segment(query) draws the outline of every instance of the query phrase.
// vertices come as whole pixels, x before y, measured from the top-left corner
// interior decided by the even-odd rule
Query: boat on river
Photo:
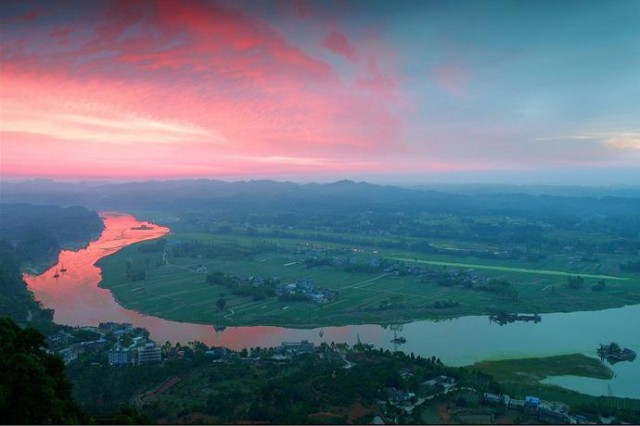
[[[155,229],[151,226],[145,224],[141,224],[143,225],[131,227],[130,229],[133,230],[151,230]]]
[[[406,338],[401,336],[400,337],[396,337],[390,341],[393,343],[396,344],[403,344],[407,342]]]
[[[498,323],[500,325],[504,325],[508,323],[519,321],[529,322],[530,321],[537,323],[541,321],[541,316],[538,314],[514,314],[502,312],[497,313],[489,316],[490,321]]]
[[[58,269],[56,269],[54,274],[53,277],[57,279],[58,278],[60,277],[60,273],[59,273]]]
[[[609,344],[600,344],[600,347],[596,350],[601,359],[602,360],[606,359],[609,363],[614,364],[621,361],[634,361],[636,357],[636,352],[628,348],[621,348],[616,342],[612,342]]]

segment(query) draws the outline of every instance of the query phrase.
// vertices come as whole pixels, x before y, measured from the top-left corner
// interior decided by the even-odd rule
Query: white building
[[[161,362],[161,348],[151,341],[150,343],[145,344],[145,346],[138,348],[138,363],[140,364],[157,362]]]
[[[109,350],[108,356],[108,360],[109,364],[113,366],[124,365],[130,364],[132,361],[132,353],[129,348],[125,348],[117,346]]]

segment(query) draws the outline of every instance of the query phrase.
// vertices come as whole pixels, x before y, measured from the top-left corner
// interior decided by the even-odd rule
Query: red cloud
[[[313,168],[342,170],[351,166],[371,168],[369,160],[382,152],[396,151],[401,122],[389,109],[394,104],[380,101],[379,96],[394,92],[393,78],[381,72],[373,59],[363,77],[353,85],[343,81],[331,65],[316,58],[290,42],[266,22],[209,2],[113,2],[105,15],[86,16],[80,22],[60,22],[24,39],[25,49],[13,49],[0,70],[3,79],[2,96],[18,107],[12,114],[3,137],[3,172],[24,173],[30,166],[48,174],[89,173],[82,164],[96,163],[93,173],[127,175],[127,170],[142,175],[162,174],[207,176],[245,171],[298,171]],[[55,51],[41,41],[53,38],[62,27],[76,34],[98,34],[86,41],[76,39]],[[39,146],[44,157],[29,156],[24,148]],[[154,140],[164,128],[171,129],[161,146]],[[132,123],[130,139],[118,123]],[[111,135],[118,135],[113,144],[101,142]],[[51,155],[64,160],[46,164]],[[271,159],[265,163],[251,160],[263,156]],[[94,143],[80,143],[83,136],[91,139]],[[12,41],[2,41],[4,50]],[[171,142],[182,135],[185,141]],[[149,144],[141,142],[147,134]],[[29,124],[38,118],[36,127]]]
[[[342,56],[347,59],[355,62],[358,58],[358,56],[355,47],[351,44],[346,36],[342,33],[334,29],[328,34],[323,43],[323,46],[334,53]]]
[[[31,11],[23,16],[22,20],[25,21],[30,21],[35,19],[39,16],[39,12],[37,11]]]

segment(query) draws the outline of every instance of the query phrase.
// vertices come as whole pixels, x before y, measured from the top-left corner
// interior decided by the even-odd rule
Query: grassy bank
[[[609,379],[613,377],[613,371],[597,359],[580,354],[565,355],[549,357],[494,361],[486,361],[474,364],[470,368],[490,374],[503,385],[506,393],[519,398],[523,398],[527,395],[535,395],[545,400],[565,402],[572,406],[581,405],[587,405],[633,409],[640,409],[640,400],[626,398],[604,397],[597,397],[586,395],[567,389],[558,386],[540,383],[545,377],[566,375],[579,376],[600,379]]]

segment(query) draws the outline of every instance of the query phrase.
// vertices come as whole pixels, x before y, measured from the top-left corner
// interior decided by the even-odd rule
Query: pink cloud
[[[395,97],[396,82],[389,75],[385,73],[379,68],[377,58],[375,54],[372,54],[367,64],[365,73],[356,79],[356,86],[367,90],[380,96],[391,98]]]
[[[446,65],[435,67],[432,72],[432,77],[441,88],[450,95],[457,97],[462,97],[466,95],[469,76],[467,72],[459,66],[455,65]]]
[[[332,66],[293,45],[265,22],[213,3],[164,1],[149,3],[113,2],[104,15],[40,28],[40,33],[24,36],[25,49],[15,49],[0,70],[2,99],[14,107],[3,112],[3,145],[2,174],[26,174],[29,168],[43,175],[127,175],[209,176],[226,173],[325,170],[369,169],[382,166],[373,160],[381,153],[397,151],[402,121],[378,97],[394,95],[395,87],[389,70],[382,71],[373,56],[354,85],[343,81]],[[77,34],[95,34],[91,38],[73,41],[52,53],[50,44],[37,54],[31,53],[46,40]],[[376,46],[368,46],[370,54]]]
[[[348,39],[343,33],[333,29],[327,36],[324,40],[323,45],[325,47],[332,52],[345,58],[351,61],[355,61],[359,58],[355,48]]]
[[[24,21],[30,21],[35,19],[41,14],[37,11],[31,11],[27,13],[22,17],[23,22]]]

